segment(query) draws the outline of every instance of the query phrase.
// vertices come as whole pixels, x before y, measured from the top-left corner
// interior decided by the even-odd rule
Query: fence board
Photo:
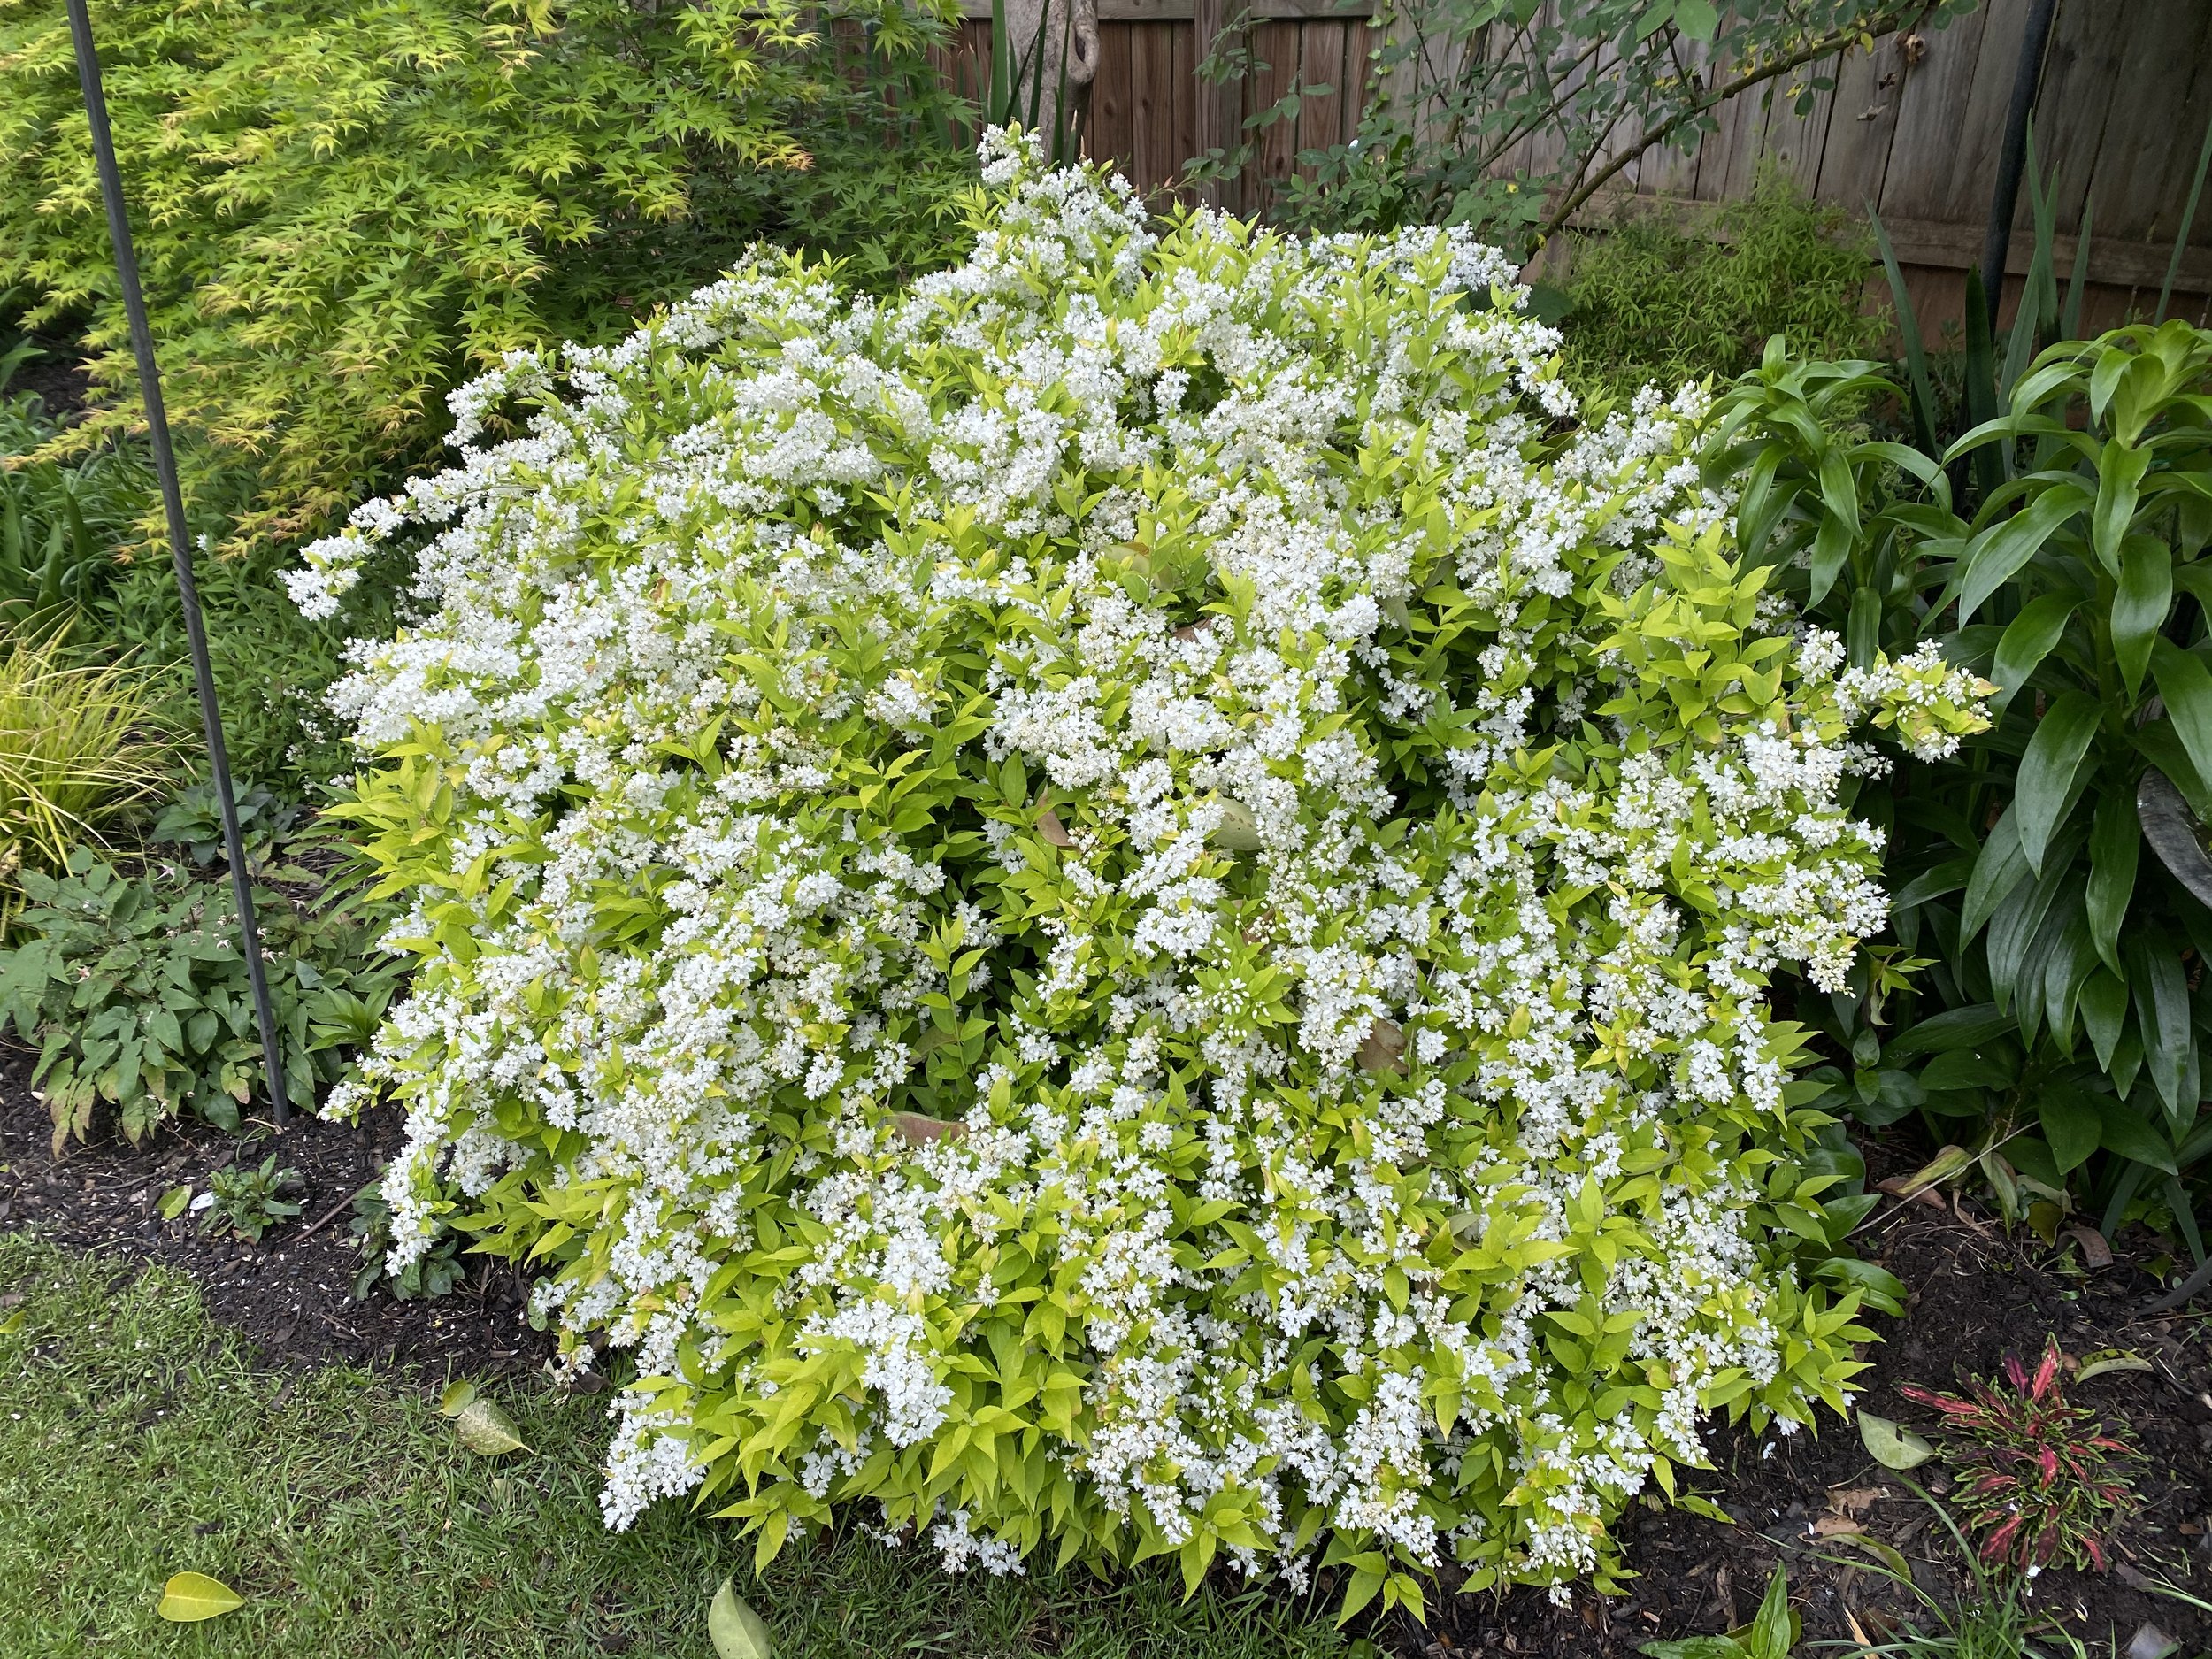
[[[1982,9],[1931,35],[1916,64],[1893,41],[1799,73],[1833,79],[1797,114],[1790,80],[1739,101],[1694,150],[1651,150],[1621,172],[1614,188],[1672,202],[1716,202],[1740,197],[1769,160],[1826,203],[1855,214],[1877,203],[1901,245],[1914,247],[1931,296],[1977,259],[2029,0],[1988,0]],[[1435,93],[1462,73],[1456,50],[1432,37],[1417,60],[1375,86],[1370,53],[1412,25],[1388,0],[1100,0],[1102,69],[1094,99],[1090,145],[1162,202],[1187,158],[1252,140],[1255,157],[1244,177],[1210,193],[1225,206],[1263,211],[1304,150],[1325,149],[1354,136],[1369,100],[1389,100],[1401,117],[1432,133],[1440,116]],[[2154,297],[2212,104],[2212,8],[2200,0],[2061,0],[2037,104],[2039,146],[2054,183],[2063,260],[2092,192],[2096,201],[2093,316]],[[975,97],[988,85],[987,0],[964,0],[970,18],[935,60],[955,88]],[[1241,19],[1260,73],[1220,88],[1196,81],[1195,64],[1231,20]],[[2211,210],[2192,227],[2181,288],[2199,296],[2212,289]],[[1243,123],[1302,83],[1333,88],[1302,102],[1294,121],[1252,132]],[[1524,142],[1498,161],[1500,174],[1547,168],[1556,144]],[[1511,28],[1499,23],[1479,50],[1510,50]],[[1591,72],[1609,72],[1609,52]]]
[[[2001,66],[1982,62],[1982,49],[1990,12],[1985,8],[1929,36],[1924,54],[1918,65],[1908,65],[1901,49],[1889,55],[1889,73],[1902,76],[1901,83],[1889,90],[1898,108],[1891,147],[1894,158],[1955,156],[1964,135],[1977,81],[2010,82],[2012,58],[2003,58],[2001,75],[1979,73]],[[1955,173],[1947,167],[1900,164],[1894,159],[1885,173],[1878,205],[1884,217],[1940,218]],[[2001,102],[1995,107],[1993,125],[2001,127],[2005,107]]]

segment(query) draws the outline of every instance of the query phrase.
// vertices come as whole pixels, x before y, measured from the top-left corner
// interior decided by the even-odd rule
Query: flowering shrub
[[[973,257],[884,304],[852,301],[805,265],[761,256],[616,348],[515,358],[460,399],[465,434],[494,403],[528,407],[531,431],[359,512],[295,578],[303,604],[324,606],[379,546],[419,539],[419,630],[362,646],[336,697],[380,763],[343,810],[413,910],[392,937],[421,964],[366,1069],[411,1114],[388,1184],[401,1265],[442,1216],[545,1271],[537,1299],[583,1364],[590,1333],[638,1349],[603,1494],[611,1523],[685,1492],[758,1530],[763,1555],[857,1499],[887,1532],[926,1534],[952,1568],[1177,1555],[1193,1585],[1218,1552],[1251,1571],[1346,1567],[1347,1602],[1419,1601],[1417,1571],[1453,1558],[1479,1583],[1607,1573],[1606,1517],[1632,1493],[1696,1463],[1707,1409],[1791,1425],[1847,1397],[1859,1296],[1799,1271],[1839,1235],[1789,1090],[1796,1028],[1770,1019],[1767,974],[1789,961],[1832,985],[1883,910],[1873,842],[1838,805],[1863,716],[1932,752],[1976,724],[1972,685],[1930,655],[1845,674],[1832,637],[1798,638],[1730,557],[1726,496],[1700,483],[1697,396],[1572,432],[1548,330],[1524,318],[1502,257],[1454,230],[1298,242],[1202,214],[1155,237],[1129,189],[997,142]]]

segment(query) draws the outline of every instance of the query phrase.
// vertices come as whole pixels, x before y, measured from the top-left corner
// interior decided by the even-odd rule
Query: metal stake
[[[218,796],[245,957],[262,1044],[273,1120],[280,1126],[290,1116],[282,1053],[266,980],[221,723],[196,588],[180,490],[92,33],[86,0],[67,0],[68,17],[121,293],[134,349],[187,632],[207,749]]]
[[[2057,0],[2031,0],[2008,111],[1996,182],[1985,234],[1982,275],[1993,334],[2000,306],[2018,190],[2024,165],[2027,128],[2036,100]]]

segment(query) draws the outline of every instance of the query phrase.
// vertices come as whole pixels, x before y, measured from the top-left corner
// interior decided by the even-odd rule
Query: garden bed
[[[2212,1323],[2201,1312],[2143,1319],[2138,1310],[2157,1294],[2154,1240],[2093,1268],[2078,1241],[2009,1238],[1968,1199],[1953,1208],[1894,1204],[1869,1223],[1861,1240],[1912,1288],[1909,1311],[1871,1351],[1867,1407],[1908,1423],[1927,1416],[1896,1391],[1906,1381],[1938,1386],[1995,1370],[2007,1352],[2032,1353],[2051,1333],[2070,1356],[2124,1348],[2150,1362],[2151,1371],[2109,1372],[2080,1386],[2082,1401],[2131,1426],[2146,1451],[2140,1512],[2118,1533],[2111,1575],[2043,1574],[2031,1605],[2093,1645],[2154,1625],[2195,1654],[2212,1640],[2212,1621],[2150,1586],[2161,1580],[2203,1596],[2212,1578]],[[503,1267],[477,1259],[461,1289],[433,1302],[352,1296],[358,1258],[348,1232],[351,1196],[399,1141],[392,1115],[370,1111],[359,1128],[303,1120],[260,1148],[306,1178],[302,1215],[274,1228],[261,1245],[206,1236],[189,1218],[164,1223],[154,1208],[162,1192],[186,1181],[198,1187],[239,1148],[212,1131],[160,1134],[137,1148],[107,1140],[52,1157],[45,1114],[12,1056],[0,1085],[0,1226],[126,1262],[158,1262],[192,1274],[213,1317],[242,1333],[273,1367],[349,1363],[477,1376],[532,1372],[551,1345],[522,1320],[522,1286]],[[1776,1564],[1785,1563],[1809,1640],[1851,1640],[1850,1616],[1877,1642],[1910,1611],[1910,1597],[1847,1543],[1851,1524],[1904,1554],[1923,1586],[1947,1606],[1965,1586],[1959,1555],[1930,1508],[1867,1456],[1854,1432],[1832,1422],[1819,1437],[1718,1435],[1715,1470],[1695,1488],[1735,1519],[1732,1526],[1680,1509],[1632,1507],[1622,1526],[1635,1579],[1624,1596],[1555,1607],[1538,1591],[1442,1601],[1427,1632],[1398,1616],[1371,1632],[1387,1651],[1425,1658],[1474,1652],[1568,1655],[1623,1655],[1646,1640],[1714,1632],[1748,1620]]]

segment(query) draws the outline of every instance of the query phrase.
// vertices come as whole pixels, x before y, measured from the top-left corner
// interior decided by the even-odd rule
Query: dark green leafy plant
[[[260,1070],[259,1045],[228,880],[196,878],[173,869],[125,870],[80,849],[59,876],[27,871],[21,879],[30,904],[19,919],[20,945],[0,955],[0,1018],[40,1051],[33,1077],[46,1096],[58,1144],[87,1133],[96,1107],[113,1106],[125,1135],[134,1141],[159,1120],[188,1111],[234,1130]],[[375,954],[379,922],[370,911],[299,881],[312,873],[290,868],[268,872],[286,884],[256,888],[270,986],[285,1050],[288,1094],[295,1105],[311,1110],[319,1089],[348,1074],[349,1049],[373,1029],[402,977],[400,968]]]
[[[1739,542],[1816,622],[1841,634],[1854,665],[1930,641],[1993,682],[1993,728],[1856,804],[1889,833],[1893,940],[1865,954],[1849,991],[1799,1003],[1849,1064],[1828,1068],[1829,1104],[1876,1125],[1921,1113],[1938,1143],[1959,1143],[2008,1214],[2032,1218],[2049,1237],[2070,1209],[2088,1208],[2109,1232],[2131,1217],[2169,1228],[2201,1261],[2197,1209],[2212,1149],[2199,1055],[2212,1029],[2200,964],[2212,940],[2212,865],[2200,845],[2212,811],[2212,649],[2205,596],[2212,594],[2212,334],[2175,322],[2075,341],[2086,272],[2057,278],[2051,196],[2030,156],[2028,187],[2037,239],[2015,326],[2000,342],[1970,281],[1960,397],[1941,398],[1892,253],[1876,228],[1899,298],[1905,359],[1901,386],[1871,362],[1802,363],[1778,346],[1725,396],[1715,471],[1741,479]],[[1893,397],[1914,442],[1885,442],[1867,431],[1863,413]]]
[[[103,598],[116,572],[116,547],[132,536],[152,496],[152,475],[139,445],[128,440],[98,449],[67,465],[20,459],[56,438],[58,429],[34,395],[7,395],[13,371],[37,353],[27,340],[0,352],[0,624],[22,632],[42,632],[66,625]]]
[[[2002,1383],[1971,1379],[1964,1396],[1907,1384],[1901,1392],[1939,1412],[1944,1434],[1942,1455],[1957,1484],[1954,1500],[1980,1539],[1977,1553],[1983,1563],[2027,1572],[2059,1563],[2107,1571],[2104,1535],[2136,1502],[2131,1471],[2139,1455],[2129,1440],[2108,1430],[2093,1411],[2069,1402],[2063,1390],[2062,1356],[2054,1336],[2032,1374],[2016,1355],[2005,1357]]]
[[[1769,340],[1781,336],[1793,353],[1818,358],[1854,358],[1873,348],[1887,326],[1862,309],[1866,270],[1873,244],[1863,231],[1854,235],[1847,217],[1812,204],[1786,176],[1769,169],[1762,173],[1751,196],[1721,208],[1708,227],[1694,231],[1663,211],[1621,216],[1603,232],[1575,232],[1565,289],[1572,306],[1563,330],[1565,372],[1578,390],[1624,402],[1647,382],[1671,388],[1710,374],[1730,379],[1756,365]]]
[[[804,10],[787,0],[718,0],[660,8],[613,0],[437,0],[399,7],[366,0],[211,0],[180,9],[163,0],[109,0],[95,9],[119,153],[138,210],[139,256],[195,497],[211,476],[243,472],[248,498],[234,534],[247,541],[325,524],[399,462],[426,451],[445,426],[444,396],[465,373],[547,339],[618,335],[640,311],[712,278],[751,227],[699,221],[691,187],[704,168],[790,174],[812,160],[794,128],[863,108],[871,88],[834,45],[856,34],[867,63],[916,68],[948,14],[899,0],[849,0]],[[98,406],[42,450],[49,459],[88,453],[141,419],[59,0],[0,0],[0,287],[32,296],[34,325],[85,316]]]
[[[158,811],[148,839],[155,845],[177,847],[196,867],[205,867],[224,856],[225,839],[218,795],[212,782],[204,781],[188,785]],[[265,863],[279,839],[289,834],[300,819],[302,809],[258,786],[250,786],[233,778],[234,803],[250,863]]]
[[[211,1234],[227,1230],[237,1237],[257,1243],[270,1227],[300,1214],[303,1206],[284,1197],[284,1193],[299,1190],[303,1184],[298,1170],[278,1170],[273,1154],[257,1167],[240,1163],[215,1171],[210,1178],[209,1194],[213,1201],[201,1213],[201,1227]]]
[[[349,1233],[363,1260],[352,1283],[355,1300],[365,1300],[380,1283],[387,1286],[399,1301],[435,1299],[449,1294],[466,1274],[460,1257],[461,1237],[442,1220],[433,1220],[434,1240],[399,1273],[389,1273],[388,1257],[394,1243],[390,1208],[377,1184],[373,1182],[355,1194]]]

